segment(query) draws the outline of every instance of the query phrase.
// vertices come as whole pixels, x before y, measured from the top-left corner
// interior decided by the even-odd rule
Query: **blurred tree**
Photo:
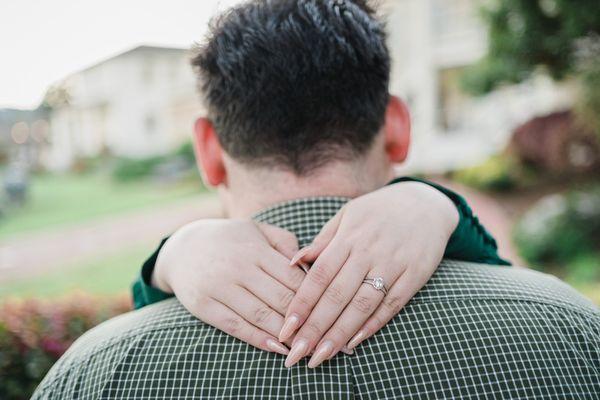
[[[579,121],[585,128],[591,131],[595,131],[600,139],[600,35],[593,35],[579,41],[577,57],[579,61],[578,69],[580,85],[580,92],[579,97],[575,106],[575,110]]]
[[[484,94],[491,91],[501,83],[517,83],[526,79],[540,67],[544,68],[550,76],[557,80],[562,79],[578,68],[577,45],[579,40],[586,37],[597,37],[600,32],[600,1],[596,0],[488,0],[482,5],[481,14],[488,27],[488,53],[480,62],[469,68],[463,77],[463,83],[466,90],[474,94]]]

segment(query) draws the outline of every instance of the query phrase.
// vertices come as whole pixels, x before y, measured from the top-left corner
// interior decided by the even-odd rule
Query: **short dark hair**
[[[199,88],[221,144],[226,152],[239,161],[260,166],[283,166],[299,175],[307,174],[315,168],[335,159],[350,159],[366,152],[383,124],[389,96],[388,91],[390,61],[383,24],[365,0],[255,0],[244,3],[213,19],[207,41],[197,47],[192,63],[199,79]]]

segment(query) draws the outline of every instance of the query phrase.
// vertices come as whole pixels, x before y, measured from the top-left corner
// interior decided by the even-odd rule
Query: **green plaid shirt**
[[[600,399],[600,314],[597,308],[558,279],[526,269],[504,268],[445,260],[430,281],[400,313],[378,333],[358,347],[354,355],[341,354],[315,369],[308,369],[305,359],[290,369],[284,367],[284,357],[256,349],[194,318],[173,298],[110,320],[83,335],[55,365],[38,388],[32,399],[230,399],[332,399],[527,398]],[[258,214],[256,220],[274,224],[294,232],[302,245],[307,244],[347,200],[340,198],[311,198],[280,204]]]

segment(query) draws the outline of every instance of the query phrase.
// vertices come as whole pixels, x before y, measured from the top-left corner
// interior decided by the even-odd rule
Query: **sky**
[[[188,47],[194,42],[202,39],[210,16],[240,0],[0,0],[0,108],[35,108],[40,102],[48,86],[72,73],[141,44],[160,45],[176,47]]]

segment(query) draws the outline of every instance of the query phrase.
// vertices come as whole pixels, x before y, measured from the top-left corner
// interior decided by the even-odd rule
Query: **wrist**
[[[170,238],[163,246],[159,252],[156,261],[154,269],[151,275],[151,286],[160,290],[167,293],[173,293],[172,287],[169,282],[169,277],[168,258],[167,256],[170,245],[169,247]]]
[[[427,205],[428,211],[427,212],[435,223],[441,223],[447,232],[449,237],[453,234],[459,223],[460,215],[456,205],[449,196],[434,186],[422,182],[412,181],[407,181],[390,185],[390,187],[398,185],[402,192],[408,191],[420,206]]]

